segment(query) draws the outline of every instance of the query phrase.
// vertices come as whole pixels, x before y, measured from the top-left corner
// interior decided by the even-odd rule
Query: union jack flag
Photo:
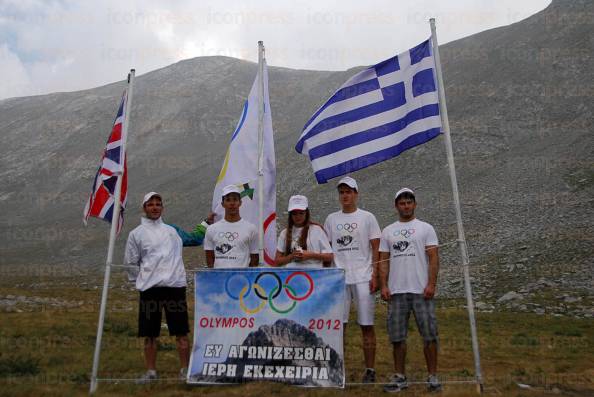
[[[123,226],[123,215],[127,198],[127,172],[125,151],[123,145],[126,139],[123,129],[124,120],[127,103],[127,91],[124,91],[114,124],[103,154],[100,166],[95,177],[91,194],[84,210],[84,220],[85,226],[89,217],[94,217],[102,219],[110,223],[112,222],[115,198],[115,190],[118,177],[123,173],[120,199],[121,207],[117,229],[118,234]]]

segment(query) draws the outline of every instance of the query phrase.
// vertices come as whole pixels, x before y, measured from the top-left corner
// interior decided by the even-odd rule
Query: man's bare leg
[[[432,342],[425,343],[424,352],[424,356],[425,356],[428,373],[431,375],[435,375],[437,372],[437,358],[438,354],[437,349],[437,343],[434,341],[430,341]]]
[[[145,337],[144,343],[144,347],[145,365],[148,370],[156,370],[156,364],[157,350],[158,342],[156,337]]]
[[[189,342],[187,335],[181,336],[176,336],[176,344],[180,360],[180,364],[181,368],[187,368],[189,364],[190,353]]]
[[[376,342],[376,338],[373,325],[369,325],[365,326],[361,326],[362,334],[363,349],[364,357],[366,368],[370,368],[373,369],[375,364]]]
[[[406,342],[402,341],[403,342],[397,342],[393,343],[393,350],[394,366],[395,372],[404,375],[405,373],[405,361],[407,349]]]

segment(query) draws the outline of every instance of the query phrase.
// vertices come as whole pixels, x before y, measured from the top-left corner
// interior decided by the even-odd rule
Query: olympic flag
[[[242,383],[257,380],[273,381],[305,386],[322,387],[345,387],[342,322],[344,307],[344,271],[340,269],[278,269],[252,268],[248,269],[222,269],[198,271],[195,275],[195,302],[194,343],[187,381],[192,384]]]
[[[238,124],[233,134],[219,175],[213,192],[212,211],[217,214],[217,221],[225,215],[221,203],[221,194],[224,187],[231,184],[235,185],[240,189],[242,198],[241,217],[257,226],[262,218],[264,235],[263,248],[263,263],[267,265],[273,265],[276,249],[276,192],[275,181],[276,175],[272,120],[268,90],[268,76],[265,62],[263,68],[264,83],[263,146],[263,190],[260,191],[258,181],[259,172],[258,167],[258,89],[260,82],[259,76],[255,79],[247,100],[245,101],[243,111]],[[264,201],[263,216],[259,218],[259,200],[263,195]]]

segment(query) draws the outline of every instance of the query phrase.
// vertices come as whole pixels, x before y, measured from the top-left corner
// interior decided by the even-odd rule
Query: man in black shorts
[[[177,227],[165,224],[161,217],[163,206],[161,197],[158,193],[150,192],[144,196],[142,205],[145,216],[142,217],[140,225],[130,232],[126,246],[124,264],[130,267],[129,280],[134,282],[140,293],[139,318],[139,337],[144,337],[144,354],[147,371],[138,381],[142,383],[157,379],[156,360],[158,343],[157,339],[160,335],[162,314],[164,310],[170,335],[175,336],[181,365],[180,377],[185,378],[189,361],[190,349],[188,338],[189,328],[186,295],[186,274],[182,258],[182,245],[198,245],[202,243],[206,227],[210,219],[197,226],[193,233],[187,233]]]

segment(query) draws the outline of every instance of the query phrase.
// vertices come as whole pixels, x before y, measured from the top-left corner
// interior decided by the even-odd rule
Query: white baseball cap
[[[150,192],[146,194],[145,195],[142,202],[142,206],[144,206],[151,198],[156,196],[162,200],[162,198],[160,194],[156,192]]]
[[[238,186],[234,185],[228,185],[223,188],[221,196],[223,198],[229,194],[232,193],[242,194]]]
[[[414,197],[415,195],[412,189],[408,188],[401,188],[395,195],[395,200],[397,200],[400,195],[404,193],[410,193]]]
[[[356,180],[349,176],[347,176],[343,178],[338,182],[337,187],[338,187],[343,184],[347,185],[349,187],[357,191],[358,191],[358,186]]]
[[[288,212],[290,212],[294,210],[306,210],[308,207],[308,198],[302,195],[295,195],[290,197],[288,207]]]

